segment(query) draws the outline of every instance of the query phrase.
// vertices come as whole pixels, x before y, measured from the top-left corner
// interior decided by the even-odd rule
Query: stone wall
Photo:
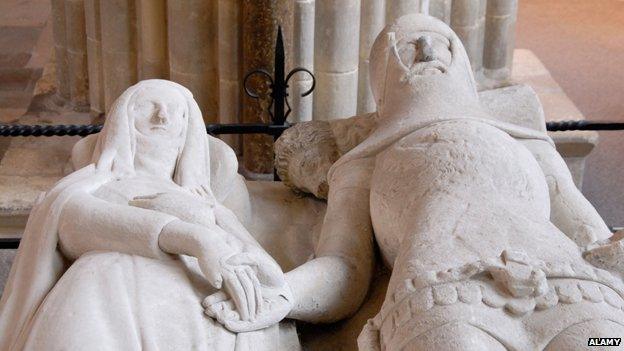
[[[177,1],[155,0],[52,0],[58,95],[80,109],[88,108],[95,113],[105,113],[118,95],[130,85],[141,79],[154,78],[170,79],[181,83],[193,91],[207,122],[227,123],[265,121],[267,101],[259,101],[243,98],[241,83],[245,73],[251,69],[262,68],[272,72],[272,49],[278,24],[283,26],[289,69],[300,66],[313,70],[317,79],[316,93],[301,99],[297,94],[308,89],[313,81],[303,74],[295,75],[291,81],[290,102],[293,108],[291,121],[338,119],[373,111],[375,106],[368,84],[368,54],[373,41],[385,24],[404,14],[427,11],[451,25],[466,45],[478,82],[483,89],[506,85],[510,76],[518,0],[315,0],[199,0]],[[244,166],[249,172],[264,173],[271,169],[271,139],[255,136],[246,137],[241,148],[241,137],[225,136],[226,141],[245,156]]]

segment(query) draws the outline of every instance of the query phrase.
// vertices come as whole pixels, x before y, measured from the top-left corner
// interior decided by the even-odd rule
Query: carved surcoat
[[[525,332],[523,321],[530,319],[534,311],[546,311],[560,304],[592,303],[596,306],[579,308],[593,309],[615,320],[623,320],[622,303],[623,288],[621,281],[605,271],[593,267],[583,259],[578,246],[550,222],[550,206],[546,179],[538,163],[527,149],[505,132],[491,125],[474,121],[453,120],[430,125],[417,130],[395,142],[377,155],[371,182],[371,219],[384,261],[394,269],[383,308],[369,327],[379,329],[382,346],[392,340],[406,341],[436,326],[455,320],[467,320],[499,339],[504,344],[530,349],[538,345],[514,344],[514,333]],[[584,315],[582,311],[557,311],[557,318],[571,317],[570,323]],[[540,340],[535,338],[515,338],[519,340]],[[496,325],[508,326],[499,330]]]

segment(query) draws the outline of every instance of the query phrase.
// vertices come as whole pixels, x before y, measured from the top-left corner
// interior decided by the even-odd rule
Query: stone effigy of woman
[[[38,201],[31,214],[0,305],[0,349],[5,350],[130,350],[147,349],[274,350],[299,348],[295,328],[282,328],[279,323],[292,308],[291,293],[280,267],[256,242],[229,209],[222,204],[226,196],[227,183],[237,180],[235,155],[224,143],[206,134],[200,111],[190,92],[175,82],[148,79],[126,90],[114,104],[101,133],[85,139],[74,150],[73,161],[81,168],[61,180]]]

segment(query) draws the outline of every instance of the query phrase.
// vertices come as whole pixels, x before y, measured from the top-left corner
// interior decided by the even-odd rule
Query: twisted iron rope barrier
[[[35,125],[13,124],[0,124],[0,136],[9,137],[27,137],[32,136],[36,137],[67,136],[85,136],[100,132],[103,126],[102,124],[86,125]],[[253,134],[255,133],[273,135],[279,135],[286,129],[290,127],[290,124],[281,125],[261,124],[211,124],[206,126],[207,133],[216,135],[221,134]]]
[[[85,136],[97,133],[101,131],[102,125],[98,124],[92,125],[33,125],[11,124],[0,124],[0,136],[11,137],[24,136],[22,137],[32,136],[37,137],[44,136],[48,137],[53,136]],[[218,135],[219,134],[251,134],[256,133],[272,135],[278,135],[290,126],[289,124],[281,125],[259,124],[211,124],[206,126],[207,133]],[[624,123],[614,122],[605,122],[581,120],[574,121],[560,121],[546,122],[547,131],[571,131],[575,130],[586,131],[611,131],[624,130]]]

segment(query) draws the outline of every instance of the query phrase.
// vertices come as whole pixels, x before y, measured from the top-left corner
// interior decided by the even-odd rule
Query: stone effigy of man
[[[618,274],[594,267],[586,259],[597,251],[587,252],[612,235],[602,219],[574,185],[570,173],[546,133],[502,122],[497,116],[486,113],[480,104],[467,55],[458,37],[446,24],[429,16],[407,15],[385,28],[376,40],[371,53],[371,83],[378,110],[371,132],[346,133],[359,141],[348,140],[330,147],[335,153],[324,153],[328,160],[343,154],[327,173],[327,186],[317,187],[310,177],[292,170],[278,144],[278,161],[288,169],[288,182],[328,199],[326,226],[331,226],[331,218],[350,218],[352,223],[334,229],[348,236],[351,231],[358,233],[370,223],[384,263],[393,270],[382,310],[365,327],[358,339],[360,350],[580,350],[586,348],[587,338],[615,336],[624,334],[623,285]],[[286,133],[284,141],[303,133],[315,139],[308,126],[301,125]],[[357,128],[366,127],[366,122],[355,120]]]

